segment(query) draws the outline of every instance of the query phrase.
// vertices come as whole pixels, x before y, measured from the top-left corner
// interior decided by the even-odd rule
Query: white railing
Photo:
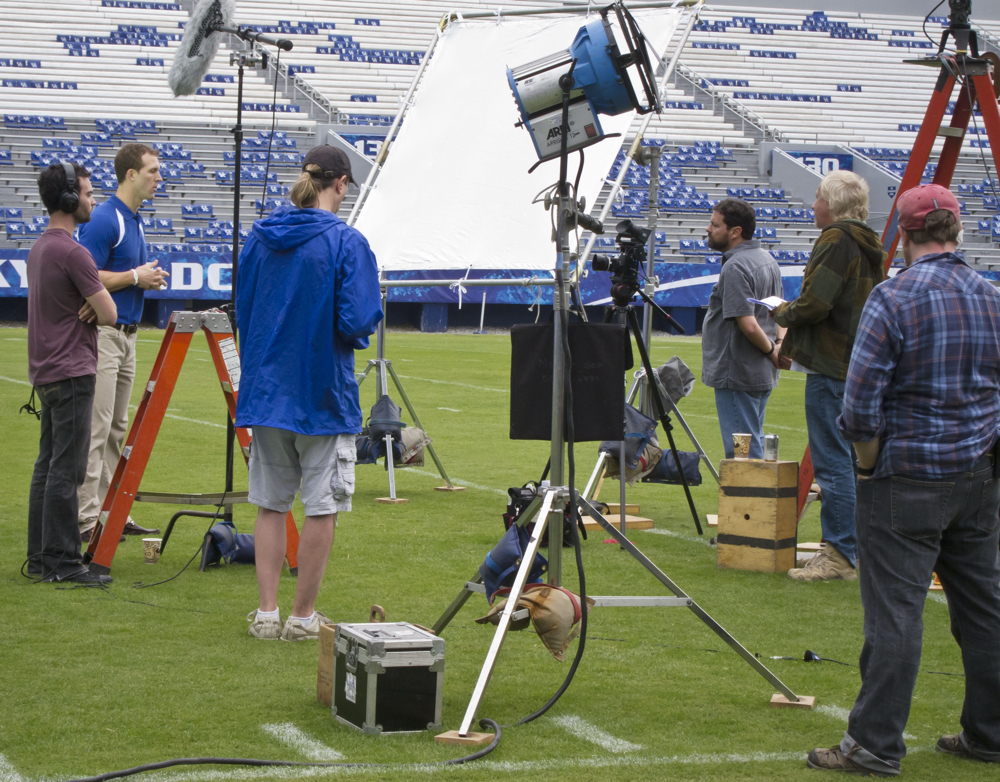
[[[741,130],[745,131],[747,125],[762,134],[763,138],[778,141],[783,141],[783,135],[781,131],[768,125],[764,118],[738,101],[721,91],[708,79],[682,63],[678,63],[675,72],[675,84],[677,78],[682,78],[691,84],[697,90],[707,93],[712,98],[712,109],[715,110],[717,100],[725,108],[737,115],[741,121]]]

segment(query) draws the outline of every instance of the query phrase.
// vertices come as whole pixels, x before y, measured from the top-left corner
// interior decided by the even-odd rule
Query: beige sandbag
[[[565,589],[545,584],[532,584],[527,586],[518,601],[517,609],[527,608],[531,623],[544,644],[557,661],[562,662],[570,642],[578,636],[580,631],[578,624],[581,618],[580,601],[577,595]],[[507,599],[495,603],[488,614],[475,620],[479,624],[490,623],[497,626]],[[521,630],[527,626],[528,620],[512,621],[510,630]],[[595,602],[588,597],[588,608],[592,608]]]
[[[423,430],[415,427],[405,427],[401,433],[401,442],[403,446],[403,453],[395,466],[403,467],[424,465],[424,458],[423,449],[432,442]]]
[[[626,481],[630,486],[647,475],[657,467],[663,454],[662,449],[652,441],[647,444],[634,469],[626,467]],[[607,478],[620,479],[620,469],[618,459],[609,454],[606,454],[605,466]]]

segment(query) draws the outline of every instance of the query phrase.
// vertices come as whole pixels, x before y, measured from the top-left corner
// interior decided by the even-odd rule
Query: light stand
[[[381,288],[381,304],[384,315],[377,327],[377,350],[375,359],[370,359],[364,371],[357,381],[359,388],[374,368],[375,369],[376,401],[388,392],[388,378],[391,378],[400,396],[416,427],[426,432],[390,360],[385,357],[387,298],[387,288],[384,284]],[[389,479],[390,498],[378,498],[376,502],[387,503],[407,502],[396,497],[394,468],[391,444],[391,436],[387,434],[385,463]],[[435,487],[435,491],[464,492],[465,487],[454,485],[448,476],[443,465],[432,444],[426,446],[446,486]]]
[[[558,80],[562,101],[559,180],[556,200],[545,205],[557,208],[555,238],[557,249],[553,303],[553,359],[552,418],[550,460],[550,486],[543,486],[515,523],[529,528],[531,532],[489,649],[459,729],[441,734],[435,740],[444,743],[474,744],[488,742],[490,735],[470,733],[472,726],[535,559],[545,530],[548,534],[548,584],[561,587],[563,527],[566,505],[576,503],[618,541],[622,547],[673,593],[675,597],[596,597],[594,607],[685,607],[691,610],[781,693],[789,703],[803,705],[797,696],[675,584],[588,502],[579,498],[573,487],[564,485],[566,390],[568,382],[566,341],[569,303],[567,284],[570,255],[568,237],[570,229],[580,225],[595,233],[604,233],[599,221],[581,213],[567,182],[570,95],[574,86],[575,59]],[[473,579],[465,583],[459,593],[435,624],[432,631],[439,635],[473,593],[486,593],[478,570]],[[653,375],[633,310],[630,318],[648,376]],[[582,621],[586,622],[587,602],[581,599]],[[689,503],[700,531],[697,515],[688,491]],[[665,408],[660,401],[661,418],[666,420]],[[673,448],[673,440],[667,427],[668,438]]]

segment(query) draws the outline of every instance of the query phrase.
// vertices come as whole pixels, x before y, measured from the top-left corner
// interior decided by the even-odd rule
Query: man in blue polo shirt
[[[154,262],[148,260],[139,207],[154,196],[157,184],[162,180],[156,151],[143,144],[129,143],[121,147],[115,157],[115,169],[118,185],[115,195],[94,209],[90,222],[80,227],[79,241],[94,258],[100,279],[116,303],[118,315],[115,326],[100,328],[98,336],[98,361],[86,479],[79,490],[79,523],[82,539],[88,541],[97,522],[108,487],[115,471],[128,425],[128,406],[135,373],[135,343],[137,327],[142,316],[144,291],[163,286],[167,273]],[[154,534],[160,530],[141,528],[129,517],[124,533],[136,535]]]

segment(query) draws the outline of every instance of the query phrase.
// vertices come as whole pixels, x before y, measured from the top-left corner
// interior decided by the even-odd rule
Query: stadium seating
[[[904,57],[928,54],[920,29],[922,17],[717,7],[704,9],[674,79],[664,94],[664,112],[651,120],[644,143],[662,145],[656,250],[660,260],[678,260],[695,248],[691,261],[714,257],[700,245],[711,209],[723,197],[743,197],[757,209],[762,242],[782,248],[782,260],[799,263],[817,234],[808,205],[789,198],[781,184],[759,173],[755,146],[766,131],[790,140],[843,142],[896,175],[904,168],[935,77],[934,69],[903,65]],[[57,1],[45,22],[31,21],[27,0],[0,0],[0,8],[13,30],[0,61],[0,94],[4,101],[4,122],[0,132],[0,202],[23,212],[18,218],[3,214],[7,246],[29,246],[42,208],[27,185],[42,166],[67,158],[86,164],[102,197],[117,189],[111,160],[118,145],[132,139],[158,146],[165,181],[153,202],[142,207],[160,247],[223,246],[231,224],[236,157],[227,128],[235,118],[235,71],[228,65],[229,41],[224,41],[198,95],[173,99],[165,81],[188,12],[176,4],[111,0]],[[307,0],[286,8],[262,0],[240,0],[239,12],[263,31],[293,39],[295,48],[278,62],[277,86],[248,70],[243,101],[246,135],[240,155],[244,224],[283,201],[305,150],[315,143],[315,121],[337,120],[358,130],[351,138],[371,158],[382,141],[379,129],[392,121],[443,15],[455,7],[441,0],[406,0],[335,3]],[[955,180],[970,219],[967,235],[983,242],[972,249],[988,253],[996,231],[978,226],[998,211],[997,196],[984,180],[979,156],[986,138],[971,128]],[[648,171],[632,167],[610,212],[643,220],[648,210]],[[464,7],[496,8],[485,0],[467,0]],[[532,0],[531,7],[562,6],[557,0]],[[616,178],[624,155],[620,154],[607,177]],[[276,105],[275,133],[270,133],[270,109]],[[937,37],[941,20],[930,20],[929,29]],[[984,24],[996,36],[1000,24]]]

